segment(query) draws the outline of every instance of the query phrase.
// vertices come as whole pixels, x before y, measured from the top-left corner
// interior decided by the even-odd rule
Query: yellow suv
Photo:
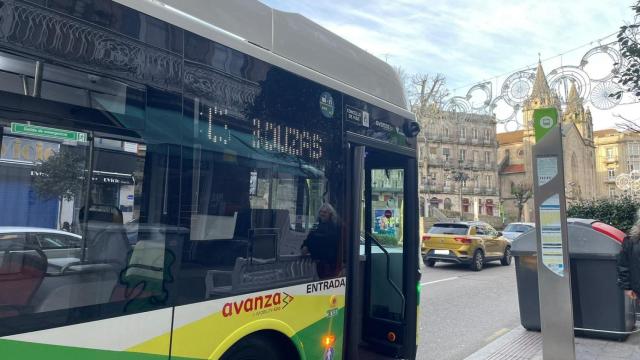
[[[447,223],[435,223],[423,237],[421,249],[425,264],[430,267],[434,267],[437,261],[468,264],[473,271],[480,271],[486,262],[499,260],[504,267],[510,265],[512,257],[510,242],[486,222],[447,222]]]

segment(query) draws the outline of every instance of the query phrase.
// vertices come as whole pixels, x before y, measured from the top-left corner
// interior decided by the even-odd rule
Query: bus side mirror
[[[404,123],[404,132],[407,137],[413,138],[417,136],[421,129],[419,123],[416,121],[409,121]]]

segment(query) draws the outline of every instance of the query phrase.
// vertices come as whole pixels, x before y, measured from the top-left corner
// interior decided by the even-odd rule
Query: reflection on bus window
[[[142,311],[167,301],[166,283],[173,280],[166,270],[174,260],[174,254],[165,251],[165,242],[171,231],[155,226],[141,226],[133,231],[124,226],[141,217],[141,203],[144,187],[154,181],[162,183],[165,173],[164,169],[158,168],[143,176],[148,149],[145,144],[99,138],[89,139],[85,133],[61,129],[51,129],[59,134],[73,134],[78,140],[57,140],[52,136],[47,137],[31,136],[17,129],[28,129],[29,124],[5,124],[0,161],[0,203],[12,205],[0,207],[0,318],[9,318],[19,315],[39,314],[54,311],[71,311],[84,307],[83,316],[101,316],[100,304],[115,303],[119,312]]]
[[[319,211],[330,197],[329,162],[319,158],[310,141],[305,147],[291,140],[296,136],[313,139],[320,143],[328,141],[320,133],[312,135],[306,131],[296,132],[285,126],[258,119],[245,123],[232,117],[231,112],[208,106],[203,99],[195,99],[192,106],[198,106],[196,126],[206,130],[199,132],[188,160],[182,162],[188,166],[182,172],[190,193],[191,211],[181,222],[190,228],[189,240],[183,252],[179,285],[180,303],[204,300],[264,289],[286,286],[336,276],[340,273],[342,259],[337,211],[332,209],[331,223],[325,223]],[[277,137],[288,132],[291,136],[286,139]]]

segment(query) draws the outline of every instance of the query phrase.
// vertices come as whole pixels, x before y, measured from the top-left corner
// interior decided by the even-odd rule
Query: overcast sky
[[[486,80],[492,80],[498,89],[506,75],[536,63],[540,52],[546,72],[561,65],[579,65],[581,57],[590,49],[598,45],[597,40],[616,32],[621,25],[632,20],[631,0],[390,0],[348,0],[337,2],[310,0],[260,0],[265,4],[280,10],[300,13],[371,53],[411,73],[444,73],[447,78],[447,86],[457,95],[465,95],[470,85]],[[596,128],[613,127],[611,113],[597,113]],[[618,107],[612,112],[625,114],[625,107]]]

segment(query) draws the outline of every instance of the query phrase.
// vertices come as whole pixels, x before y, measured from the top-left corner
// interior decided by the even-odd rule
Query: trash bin
[[[577,336],[622,340],[626,339],[635,326],[635,309],[634,304],[617,285],[617,256],[620,251],[624,233],[608,225],[594,220],[576,219],[568,219],[569,248],[574,322],[575,332]],[[534,229],[517,238],[512,245],[512,252],[515,261],[521,324],[528,330],[541,331],[540,315],[537,264],[536,230]]]

